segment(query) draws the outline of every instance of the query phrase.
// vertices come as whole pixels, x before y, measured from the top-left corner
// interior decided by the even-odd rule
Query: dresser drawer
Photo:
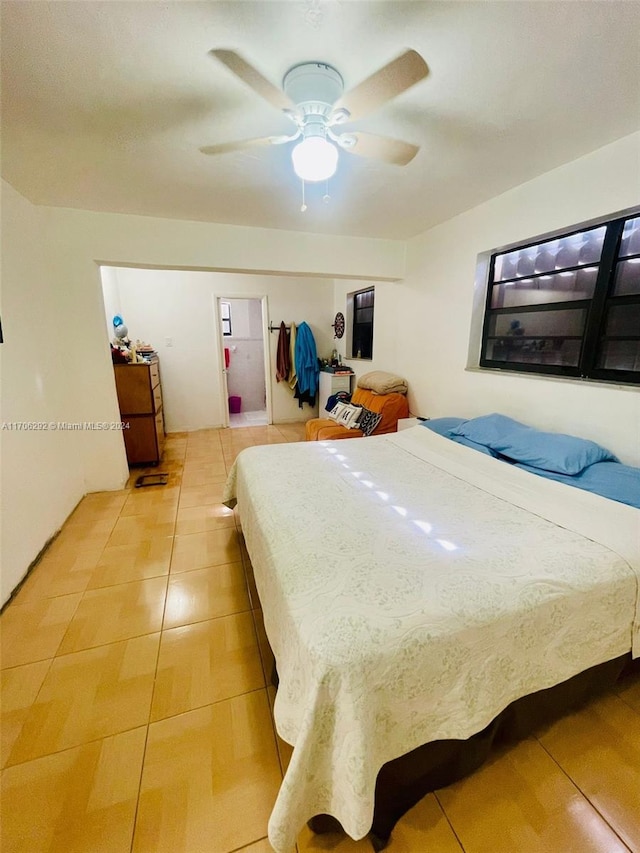
[[[161,411],[162,407],[162,394],[161,387],[158,383],[152,390],[154,405],[154,413]]]
[[[163,413],[161,408],[155,416],[156,431],[157,439],[159,447],[161,447],[164,441],[165,435],[164,428]]]
[[[129,423],[129,427],[123,431],[126,451],[129,464],[157,464],[160,457],[157,436],[157,425],[152,416],[131,416],[124,421]]]
[[[151,385],[152,387],[158,385],[160,381],[159,366],[158,362],[152,362],[149,366],[149,372]]]
[[[336,393],[340,391],[345,391],[349,392],[351,387],[351,375],[345,375],[343,376],[336,376],[332,377],[331,383],[331,387],[332,393]]]

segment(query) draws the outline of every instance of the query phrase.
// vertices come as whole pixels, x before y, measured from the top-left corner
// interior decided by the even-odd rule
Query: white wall
[[[240,299],[228,298],[232,320],[232,333],[230,337],[236,340],[253,340],[257,338],[261,338],[263,333],[262,322],[262,312],[260,302],[254,299]]]
[[[117,276],[117,269],[109,267],[103,267],[101,270],[101,275],[107,334],[108,341],[111,342],[115,337],[114,333],[113,318],[117,315],[122,316],[122,310],[121,306]]]
[[[227,338],[225,342],[230,351],[230,362],[227,374],[227,389],[229,397],[239,397],[242,412],[265,412],[267,395],[265,379],[265,362],[263,338],[244,338],[234,343],[234,338]]]
[[[75,451],[79,433],[48,429],[9,429],[12,423],[49,425],[53,421],[73,422],[77,419],[75,368],[77,360],[82,357],[74,342],[75,321],[72,301],[65,291],[59,292],[52,289],[42,242],[43,213],[5,184],[2,193],[2,318],[4,342],[0,347],[1,402],[0,461],[1,474],[0,489],[1,538],[0,543],[0,604],[6,601],[48,539],[55,534],[85,492],[82,460]]]
[[[601,442],[632,464],[640,464],[640,389],[572,380],[547,379],[501,372],[466,370],[471,323],[476,260],[479,253],[622,210],[637,204],[640,184],[640,134],[635,134],[531,181],[409,241],[406,280],[392,289],[398,310],[385,324],[392,325],[402,344],[395,351],[389,348],[389,359],[410,382],[410,404],[413,412],[425,416],[471,416],[498,411],[537,426],[572,433]],[[376,322],[383,320],[376,303]]]
[[[374,304],[373,354],[372,360],[352,358],[347,356],[348,329],[341,339],[332,340],[331,350],[335,347],[342,357],[342,361],[352,368],[357,377],[374,370],[382,370],[390,372],[398,372],[399,354],[404,345],[404,336],[398,333],[400,329],[397,310],[398,283],[376,282],[374,286],[375,293]],[[343,314],[348,324],[347,305],[347,294],[371,287],[373,282],[364,280],[341,280],[334,283],[334,314],[339,311]]]
[[[333,281],[329,279],[170,270],[147,270],[126,268],[110,269],[117,282],[119,303],[132,340],[140,339],[151,344],[159,352],[162,381],[166,432],[185,431],[220,426],[226,419],[221,407],[227,403],[222,394],[219,332],[215,318],[215,297],[220,296],[249,298],[267,296],[270,317],[275,326],[282,320],[300,322],[304,319],[310,325],[319,351],[327,351],[331,336]],[[305,420],[318,412],[306,405],[301,410],[286,386],[275,381],[275,361],[277,337],[276,333],[270,335],[272,390],[272,415],[274,422]],[[256,333],[248,315],[244,324],[239,316],[240,332]],[[231,354],[232,365],[243,357],[242,351]],[[231,381],[228,393],[236,393]],[[224,345],[234,340],[226,337]],[[166,346],[168,336],[173,345]]]

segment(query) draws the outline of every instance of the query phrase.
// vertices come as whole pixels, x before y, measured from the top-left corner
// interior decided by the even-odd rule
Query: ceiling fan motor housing
[[[313,62],[298,65],[289,70],[283,79],[283,88],[286,94],[296,106],[296,111],[302,119],[305,137],[315,135],[326,136],[326,122],[332,111],[333,104],[340,98],[344,89],[343,79],[337,70],[326,63]]]

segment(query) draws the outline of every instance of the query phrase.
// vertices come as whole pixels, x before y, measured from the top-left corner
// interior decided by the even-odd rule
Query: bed
[[[388,815],[376,824],[375,810],[385,773],[394,788],[394,766],[427,747],[468,740],[480,746],[492,737],[496,719],[531,695],[573,683],[603,664],[616,669],[626,656],[640,657],[640,511],[634,507],[539,476],[420,426],[402,432],[350,442],[313,442],[250,448],[240,453],[226,483],[225,503],[238,506],[279,677],[274,713],[278,733],[295,748],[269,822],[269,839],[277,853],[290,853],[302,825],[319,815],[332,816],[354,840],[373,832],[380,848],[390,830]],[[391,808],[392,821],[416,800],[414,791]]]

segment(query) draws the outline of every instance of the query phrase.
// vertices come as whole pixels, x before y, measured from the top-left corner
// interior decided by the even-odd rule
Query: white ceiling
[[[566,2],[512,0],[505,2],[318,0],[204,2],[13,0],[2,2],[2,176],[35,204],[348,235],[406,238],[525,181],[640,128],[640,3],[613,0]],[[308,190],[308,211],[300,212],[301,188],[291,169],[290,146],[268,147],[210,157],[199,152],[200,146],[292,131],[291,123],[208,54],[214,48],[233,48],[277,86],[290,66],[306,61],[324,61],[339,68],[347,91],[410,46],[426,59],[431,72],[425,80],[351,127],[406,140],[422,146],[414,161],[402,168],[341,152],[338,175],[330,183],[331,202],[323,205],[324,184]]]

